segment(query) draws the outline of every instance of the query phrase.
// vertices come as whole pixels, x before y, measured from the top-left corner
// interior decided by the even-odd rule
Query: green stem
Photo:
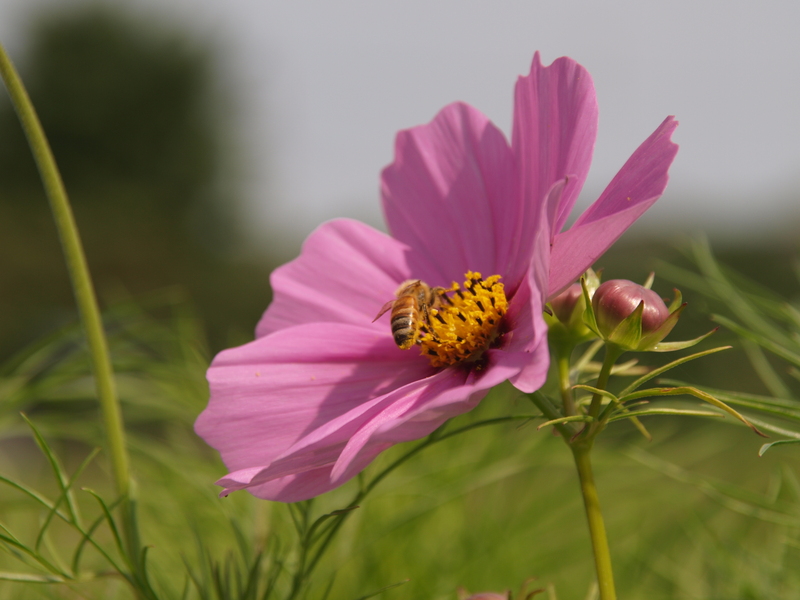
[[[595,484],[590,460],[591,442],[587,443],[583,442],[572,446],[572,450],[579,477],[591,538],[600,594],[600,600],[616,600],[616,596],[613,578],[613,573],[606,531]]]
[[[596,383],[595,387],[602,390],[606,390],[613,366],[623,352],[617,347],[607,343],[605,347],[605,356],[603,364]],[[592,398],[588,414],[596,419],[599,415],[601,408],[603,395],[595,393]]]
[[[572,416],[578,414],[573,396],[572,385],[570,379],[570,357],[571,353],[559,352],[556,358],[557,367],[559,378],[559,384],[563,407],[564,416]]]
[[[125,436],[107,343],[102,325],[101,316],[79,234],[63,183],[50,147],[30,99],[5,49],[0,43],[0,71],[23,128],[43,182],[61,241],[76,301],[86,336],[106,433],[116,491],[122,499],[123,527],[127,548],[132,561],[137,562],[139,550],[132,504],[129,499],[130,483],[128,460],[125,444]]]
[[[595,437],[604,428],[605,423],[596,421],[588,425],[581,434],[568,442],[573,454],[580,481],[580,485],[588,522],[601,600],[616,600],[612,568],[607,536],[591,465],[590,455]],[[614,365],[624,351],[617,346],[606,342],[604,360],[595,387],[605,391]],[[602,406],[602,394],[595,393],[592,398],[588,412],[591,417],[598,419]]]

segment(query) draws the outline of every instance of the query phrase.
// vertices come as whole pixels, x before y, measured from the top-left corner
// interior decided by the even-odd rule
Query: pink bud
[[[592,298],[592,305],[599,330],[604,336],[610,335],[619,324],[626,318],[631,315],[640,303],[644,302],[642,317],[642,334],[646,335],[658,329],[670,315],[669,311],[663,300],[653,291],[631,281],[625,280],[611,280],[601,284]]]
[[[579,303],[583,296],[582,286],[578,283],[574,283],[550,301],[551,306],[554,314],[561,322],[566,324],[570,322],[575,308]]]

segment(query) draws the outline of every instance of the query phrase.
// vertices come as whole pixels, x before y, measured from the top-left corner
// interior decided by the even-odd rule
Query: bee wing
[[[372,322],[374,322],[389,310],[390,310],[395,302],[395,300],[391,300],[384,304]]]

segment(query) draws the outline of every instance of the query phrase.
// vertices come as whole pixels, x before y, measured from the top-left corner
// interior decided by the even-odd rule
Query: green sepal
[[[578,319],[582,320],[576,324],[564,324],[553,315],[549,315],[546,311],[542,314],[548,327],[548,342],[550,347],[555,351],[556,355],[570,355],[576,346],[582,343],[597,339],[595,332],[586,327],[583,323],[582,318],[583,311],[578,313]]]
[[[673,299],[668,308],[669,312],[672,313],[678,309],[683,303],[682,296],[681,292],[677,288],[673,288],[675,295],[674,299]]]
[[[642,318],[644,307],[644,301],[641,301],[630,315],[621,322],[619,324],[608,337],[608,341],[626,350],[638,350],[642,335]]]
[[[687,305],[684,303],[675,310],[671,312],[667,318],[657,329],[646,335],[644,335],[640,341],[637,349],[641,351],[647,351],[654,347],[669,334],[676,324],[681,314]]]
[[[597,324],[587,283],[586,277],[582,277],[580,281],[586,308],[583,314],[583,320],[586,326],[599,337],[602,337],[599,331]]]

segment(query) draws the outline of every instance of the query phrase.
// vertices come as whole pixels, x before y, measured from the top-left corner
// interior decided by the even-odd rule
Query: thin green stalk
[[[353,511],[348,509],[357,507],[360,502],[392,471],[429,446],[468,431],[485,426],[521,420],[525,421],[537,417],[534,415],[515,415],[504,417],[500,417],[469,424],[449,432],[444,432],[440,429],[434,432],[422,442],[395,460],[377,475],[356,494],[348,506],[330,527],[319,534],[320,538],[308,536],[304,543],[314,543],[317,539],[321,539],[311,560],[307,557],[308,548],[301,548],[301,566],[298,570],[291,590],[287,600],[294,600],[299,593],[303,582],[308,579],[330,545],[335,535],[343,525],[346,519]]]
[[[613,345],[607,343],[605,347],[605,355],[603,364],[596,383],[595,387],[602,390],[606,389],[611,373],[613,366],[622,353],[620,349]],[[602,401],[602,395],[595,393],[592,398],[589,410],[589,415],[596,419],[599,415]]]
[[[570,379],[570,353],[563,352],[559,352],[556,358],[557,367],[559,378],[559,384],[562,400],[564,416],[572,416],[578,414],[573,396],[572,385]]]
[[[616,600],[616,596],[610,554],[606,532],[593,475],[590,458],[591,441],[572,445],[571,447],[578,472],[590,533],[600,593],[600,600]]]
[[[542,413],[548,421],[559,419],[565,416],[551,401],[548,397],[539,390],[526,395],[531,401]],[[568,445],[577,431],[571,423],[560,422],[553,425]]]
[[[573,454],[580,481],[580,485],[588,522],[601,600],[616,600],[612,568],[607,536],[591,465],[590,455],[595,437],[604,427],[604,422],[591,422],[580,435],[566,441]],[[606,343],[605,348],[605,357],[595,387],[605,391],[614,365],[623,352],[619,347]],[[602,407],[603,394],[595,393],[592,398],[588,413],[597,420]]]
[[[96,297],[79,234],[63,183],[50,147],[30,99],[4,47],[0,43],[0,72],[23,128],[43,182],[61,241],[82,324],[85,331],[91,359],[97,393],[101,408],[116,491],[123,500],[121,504],[123,530],[131,560],[138,561],[139,547],[132,504],[129,498],[130,486],[129,463],[125,443],[125,434],[106,340]]]

